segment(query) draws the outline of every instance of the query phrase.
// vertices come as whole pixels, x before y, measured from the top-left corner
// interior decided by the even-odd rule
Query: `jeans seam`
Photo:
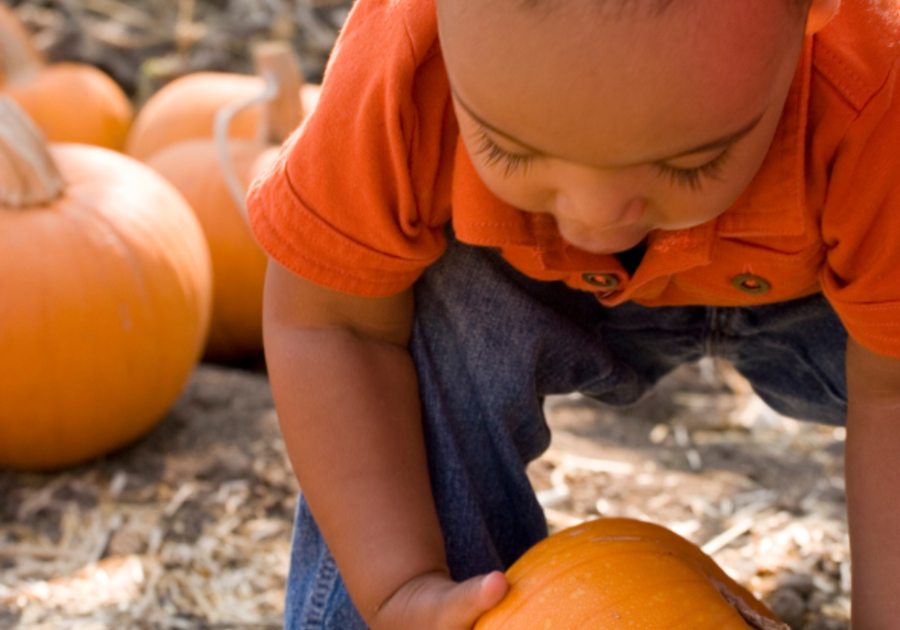
[[[329,597],[334,588],[338,576],[338,572],[335,562],[330,556],[322,561],[314,589],[309,598],[309,606],[303,622],[301,628],[320,628],[324,627],[326,609]]]

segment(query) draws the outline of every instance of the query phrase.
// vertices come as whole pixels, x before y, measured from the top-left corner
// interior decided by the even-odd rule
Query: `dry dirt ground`
[[[145,438],[124,450],[91,463],[53,474],[0,473],[0,628],[39,630],[197,629],[279,628],[292,518],[298,488],[284,453],[266,376],[259,371],[207,365],[199,367],[176,406]],[[546,401],[553,439],[550,450],[529,468],[553,530],[601,516],[621,515],[661,522],[704,548],[732,575],[769,603],[792,627],[819,630],[846,628],[849,611],[849,570],[842,476],[842,431],[779,418],[743,389],[743,382],[709,362],[677,371],[638,407],[615,411],[579,397],[559,397]]]
[[[298,486],[286,460],[264,371],[258,366],[200,366],[172,411],[143,439],[119,453],[55,474],[0,473],[0,629],[36,630],[205,629],[280,629],[291,522]],[[842,431],[783,419],[767,410],[726,367],[708,362],[678,371],[637,407],[615,411],[579,397],[554,398],[546,403],[554,437],[551,449],[529,469],[553,530],[601,516],[621,515],[658,521],[705,548],[726,570],[770,604],[795,629],[819,630],[847,628],[850,583],[842,468]],[[300,55],[308,81],[317,81],[350,3],[313,0],[2,0],[16,9],[50,60],[75,59],[98,65],[114,76],[139,103],[169,78],[194,70],[249,71],[248,44],[258,38],[289,38]]]

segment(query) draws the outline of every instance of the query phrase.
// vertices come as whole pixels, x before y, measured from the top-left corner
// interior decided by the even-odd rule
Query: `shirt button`
[[[744,293],[754,295],[762,295],[769,292],[771,286],[769,282],[763,278],[759,276],[751,274],[741,274],[736,276],[732,280],[732,285],[738,290]]]
[[[582,274],[582,279],[587,283],[593,286],[610,291],[619,285],[619,278],[613,274],[603,273],[595,273],[590,272]]]

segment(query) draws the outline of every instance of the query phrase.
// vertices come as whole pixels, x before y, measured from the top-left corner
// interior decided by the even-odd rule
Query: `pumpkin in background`
[[[115,81],[97,68],[83,63],[69,62],[46,64],[25,30],[10,9],[0,3],[0,62],[2,81],[0,92],[14,98],[51,142],[75,142],[96,145],[118,150],[122,149],[134,113],[130,101]]]
[[[531,630],[548,628],[554,630],[790,630],[748,591],[733,580],[708,556],[691,543],[664,527],[646,522],[622,518],[601,518],[554,534],[531,548],[507,572],[510,590],[502,602],[479,619],[474,630]]]
[[[256,140],[227,137],[227,124],[220,126],[218,138],[189,140],[166,148],[147,159],[146,163],[175,185],[192,206],[202,226],[210,247],[213,266],[213,315],[205,357],[217,361],[228,361],[262,352],[262,297],[268,258],[256,241],[247,223],[244,199],[249,183],[276,158],[279,146],[301,122],[300,88],[302,77],[293,50],[286,42],[270,42],[254,46],[253,53],[258,72],[262,76],[268,76],[271,91],[278,94],[266,104]],[[259,94],[249,101],[229,107],[228,115],[238,112],[241,106],[262,98]]]
[[[0,380],[0,466],[21,469],[51,469],[80,462],[122,446],[142,435],[161,419],[179,395],[200,356],[209,323],[211,299],[211,260],[201,229],[188,204],[174,188],[145,165],[112,150],[80,144],[45,144],[38,131],[11,99],[0,97]]]
[[[199,72],[182,76],[169,83],[149,98],[138,113],[125,144],[125,153],[142,161],[166,147],[191,139],[209,138],[213,137],[213,123],[216,113],[226,105],[252,97],[263,90],[265,80],[260,76],[215,72]],[[234,116],[230,130],[230,137],[252,139],[259,130],[260,120],[264,110],[263,105],[254,105]],[[301,118],[304,112],[312,111],[317,101],[320,85],[302,84],[300,88]]]

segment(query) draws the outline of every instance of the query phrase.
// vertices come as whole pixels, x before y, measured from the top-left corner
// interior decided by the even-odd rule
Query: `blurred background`
[[[0,461],[0,629],[34,630],[207,629],[278,629],[281,623],[292,519],[299,488],[286,458],[268,385],[255,314],[239,324],[227,320],[224,291],[215,285],[211,306],[212,330],[179,381],[185,383],[162,416],[152,418],[127,444],[61,459]],[[790,421],[769,410],[729,366],[710,359],[675,371],[648,399],[629,409],[612,409],[576,395],[547,400],[545,409],[554,434],[552,447],[528,469],[553,531],[599,516],[627,516],[660,522],[696,543],[770,606],[795,630],[835,630],[848,628],[850,582],[843,481],[843,430]],[[352,3],[319,0],[6,0],[1,3],[24,29],[43,65],[74,61],[100,70],[120,88],[131,108],[126,141],[109,149],[143,160],[176,185],[197,213],[211,254],[214,281],[239,285],[239,270],[265,264],[262,252],[250,252],[255,262],[219,263],[214,230],[194,197],[208,195],[213,186],[245,188],[254,171],[241,171],[238,149],[214,152],[198,193],[175,181],[185,162],[171,164],[159,152],[212,150],[213,115],[228,105],[258,98],[264,82],[245,83],[288,48],[300,78],[287,78],[290,112],[312,111],[327,59]],[[137,128],[156,139],[177,125],[178,115],[153,129],[149,110],[180,80],[211,71],[238,86],[216,104],[191,138],[174,140],[169,147],[138,150]],[[255,158],[264,145],[275,148],[284,137],[254,118],[247,123]],[[30,422],[25,412],[0,413],[0,443],[11,439],[3,428]],[[174,107],[182,116],[208,106],[187,99]],[[238,290],[236,301],[256,302],[255,287]],[[237,229],[252,241],[233,194]],[[227,140],[237,142],[239,119],[235,113]],[[0,355],[0,377],[5,359],[14,371],[20,358]],[[5,293],[0,271],[0,303],[16,297]],[[262,53],[259,45],[274,42],[282,47]],[[15,324],[0,322],[9,336],[17,334]],[[77,356],[103,357],[104,347]],[[218,75],[200,91],[214,93]],[[6,30],[0,36],[13,43],[17,36]],[[0,231],[18,229],[10,218]],[[278,118],[271,110],[262,119]]]

